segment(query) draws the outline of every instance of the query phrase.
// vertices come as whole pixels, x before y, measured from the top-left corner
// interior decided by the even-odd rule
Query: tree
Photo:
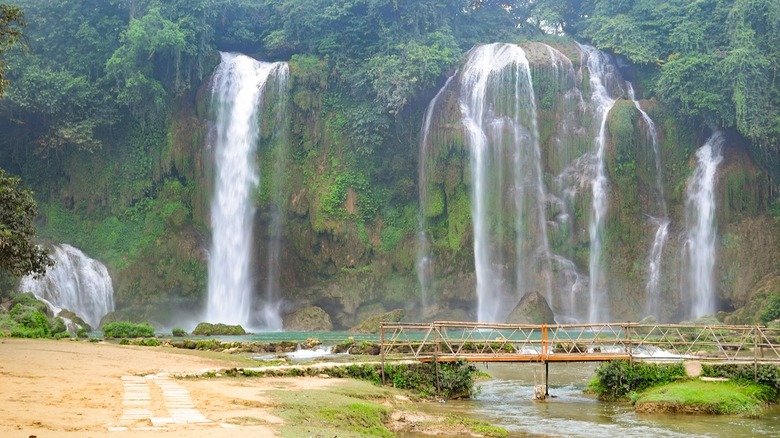
[[[22,37],[21,27],[25,25],[23,18],[23,13],[19,8],[12,6],[0,4],[0,56],[18,42]],[[4,74],[5,70],[5,63],[0,57],[0,95],[2,95],[7,81]]]
[[[38,275],[44,274],[47,268],[54,265],[46,250],[34,244],[32,240],[35,236],[35,229],[33,221],[36,215],[37,206],[29,190],[19,188],[20,178],[7,175],[4,170],[0,168],[0,268],[9,272],[14,275],[26,275],[32,273]],[[14,45],[22,36],[20,27],[24,25],[23,14],[18,8],[0,4],[0,55]],[[4,64],[0,60],[0,95],[2,95],[4,86],[7,82],[4,78]]]
[[[30,190],[19,187],[20,179],[7,174],[4,170],[0,169],[0,268],[9,272],[14,275],[22,276],[33,273],[37,276],[43,275],[48,267],[53,266],[54,262],[48,255],[47,251],[32,242],[35,237],[35,227],[33,222],[37,211],[37,205]]]

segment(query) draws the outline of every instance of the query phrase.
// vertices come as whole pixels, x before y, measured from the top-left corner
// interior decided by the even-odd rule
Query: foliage
[[[780,396],[780,367],[772,364],[762,364],[755,367],[751,365],[725,364],[702,364],[702,375],[709,377],[722,377],[735,380],[739,382],[756,383],[765,385],[775,391],[775,396]]]
[[[183,329],[179,327],[174,327],[172,330],[172,336],[177,337],[184,337],[188,335],[188,333]]]
[[[18,7],[0,4],[0,56],[14,46],[22,37],[22,33],[21,28],[26,24],[24,20],[24,13]],[[5,78],[5,73],[6,63],[0,57],[0,95],[2,95],[8,82]]]
[[[600,398],[608,400],[618,400],[627,397],[629,393],[643,391],[651,387],[672,382],[687,375],[682,363],[674,364],[654,364],[639,362],[631,362],[624,360],[614,360],[602,363],[596,371],[596,375],[589,385],[591,390],[598,394]]]
[[[33,222],[36,215],[37,206],[31,191],[19,187],[20,179],[7,174],[4,170],[0,169],[0,268],[18,276],[33,274],[40,276],[46,272],[47,268],[54,265],[54,261],[48,256],[48,251],[34,243],[35,235],[35,227]]]
[[[154,336],[154,327],[146,323],[142,323],[138,324],[125,321],[117,321],[106,323],[103,327],[103,332],[106,338],[126,338],[149,337]]]
[[[761,323],[766,325],[770,322],[780,318],[780,293],[773,293],[768,297],[763,306],[759,319]]]

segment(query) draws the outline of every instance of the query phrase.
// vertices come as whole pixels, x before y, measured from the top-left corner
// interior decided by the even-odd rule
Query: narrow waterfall
[[[721,152],[725,139],[721,132],[715,131],[696,153],[697,167],[688,182],[685,205],[687,237],[685,244],[683,275],[687,272],[687,277],[681,292],[684,303],[689,303],[689,307],[687,317],[695,319],[715,312],[715,292],[714,269],[716,257],[716,209],[714,193],[717,167],[723,158]]]
[[[511,310],[511,305],[528,291],[536,290],[550,297],[550,253],[547,238],[545,213],[535,101],[528,61],[522,48],[516,45],[496,43],[477,47],[470,52],[461,77],[459,102],[471,161],[472,211],[475,265],[478,303],[477,315],[479,322],[494,322],[502,320]],[[515,236],[513,249],[508,248],[506,234]],[[515,272],[514,277],[507,273],[512,267]]]
[[[428,171],[430,151],[430,133],[434,112],[443,93],[450,85],[457,72],[451,75],[429,104],[426,110],[421,129],[420,138],[418,164],[418,182],[419,204],[417,246],[417,257],[416,270],[421,292],[421,315],[425,315],[429,305],[429,300],[434,279],[433,262],[430,252],[430,244],[426,230],[425,216],[428,203]]]
[[[549,303],[559,322],[578,322],[588,318],[581,311],[586,308],[588,276],[579,272],[574,262],[570,259],[573,255],[571,241],[575,228],[573,208],[577,194],[590,189],[590,165],[586,165],[590,154],[582,155],[583,151],[591,149],[592,137],[583,126],[584,112],[586,106],[579,85],[579,78],[571,60],[558,50],[545,44],[552,71],[557,98],[553,104],[553,109],[558,117],[551,143],[547,145],[548,164],[553,172],[558,173],[554,180],[548,197],[552,215],[551,238],[561,242],[552,257],[555,296]]]
[[[255,211],[253,195],[259,183],[259,173],[256,167],[256,150],[259,132],[259,115],[266,84],[271,76],[287,69],[286,64],[260,62],[244,55],[229,53],[221,53],[221,62],[215,74],[212,96],[216,112],[215,168],[215,190],[211,207],[212,240],[208,266],[208,296],[207,319],[213,323],[251,324],[250,316],[253,292],[253,278],[251,258],[253,238],[253,219]]]
[[[589,322],[606,322],[610,320],[607,285],[602,261],[603,231],[607,210],[608,183],[605,171],[605,162],[604,158],[607,139],[606,124],[608,115],[616,100],[610,92],[609,88],[610,82],[617,81],[617,74],[607,55],[590,46],[580,45],[581,49],[586,59],[590,80],[591,96],[594,112],[594,118],[598,124],[598,131],[595,142],[596,170],[592,183],[592,193],[593,197],[589,225],[590,248],[589,261],[590,282],[589,287]]]
[[[649,217],[656,227],[654,238],[650,251],[648,266],[648,281],[646,287],[646,297],[645,314],[660,317],[660,306],[661,298],[660,287],[662,254],[668,235],[669,220],[662,182],[662,169],[660,148],[656,126],[653,120],[641,107],[635,96],[635,92],[631,83],[627,82],[627,93],[644,121],[653,150],[655,170],[655,195],[657,207],[657,214]]]
[[[271,192],[271,221],[268,231],[269,244],[267,254],[265,295],[262,301],[261,318],[261,326],[269,330],[281,330],[284,325],[280,314],[282,301],[280,288],[281,242],[284,213],[284,183],[287,160],[287,124],[285,120],[287,116],[287,94],[289,74],[289,69],[287,64],[282,63],[278,65],[275,75],[275,104],[272,130],[272,140],[275,144],[273,174]]]
[[[88,257],[78,249],[67,244],[53,245],[51,256],[55,261],[55,265],[47,271],[46,275],[40,279],[36,279],[30,276],[23,277],[17,289],[21,292],[32,292],[35,296],[43,299],[60,310],[64,309],[72,312],[80,317],[94,329],[99,326],[101,318],[114,309],[112,281],[106,267],[98,261]]]

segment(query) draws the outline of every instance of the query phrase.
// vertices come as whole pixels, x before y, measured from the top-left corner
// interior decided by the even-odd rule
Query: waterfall
[[[716,208],[714,194],[717,166],[722,160],[721,150],[725,140],[721,132],[715,131],[696,153],[697,163],[696,169],[688,182],[685,205],[687,237],[684,248],[684,258],[683,276],[687,272],[687,278],[682,291],[684,302],[690,302],[690,307],[687,317],[695,319],[715,312],[715,293],[714,270],[716,255]]]
[[[277,64],[275,99],[276,104],[273,127],[273,138],[276,142],[271,200],[271,221],[269,229],[269,243],[267,256],[265,296],[263,300],[261,314],[261,325],[265,328],[271,330],[282,330],[283,323],[280,313],[282,300],[280,291],[281,241],[284,212],[284,194],[283,190],[287,159],[287,133],[285,117],[287,117],[287,103],[286,94],[288,85],[289,71],[287,64]]]
[[[496,43],[477,47],[470,52],[461,77],[459,100],[471,163],[472,212],[475,265],[478,303],[477,315],[479,322],[494,322],[503,319],[511,309],[509,305],[530,290],[538,290],[549,298],[551,294],[550,277],[550,254],[547,236],[539,141],[535,100],[528,61],[522,48],[516,45]],[[506,251],[504,235],[508,233],[514,233],[515,278],[505,275],[512,264]],[[511,294],[513,280],[515,293]]]
[[[608,183],[605,171],[606,125],[608,114],[617,99],[610,94],[609,86],[611,81],[617,80],[617,74],[607,55],[590,46],[581,45],[581,50],[586,57],[587,67],[589,72],[591,92],[591,99],[595,113],[595,119],[598,124],[598,131],[595,142],[596,170],[592,184],[592,193],[593,197],[589,225],[590,248],[589,261],[590,282],[589,287],[589,322],[606,322],[610,320],[607,286],[602,260],[603,230],[607,210]]]
[[[417,244],[417,258],[416,271],[421,290],[421,315],[425,315],[428,306],[431,289],[434,279],[433,262],[430,252],[430,245],[425,226],[425,213],[428,203],[428,161],[430,153],[430,131],[435,109],[443,93],[448,88],[457,72],[450,76],[428,105],[424,117],[420,135],[418,166],[418,181],[419,203]]]
[[[215,187],[211,208],[212,242],[209,257],[209,269],[207,319],[213,323],[250,324],[250,310],[252,305],[253,285],[251,256],[253,240],[254,196],[260,177],[256,165],[256,150],[259,133],[259,110],[262,106],[266,85],[272,75],[286,74],[287,66],[283,63],[264,63],[243,55],[230,53],[221,53],[221,62],[215,73],[212,98],[216,108]]]
[[[57,308],[56,314],[59,310],[65,309],[74,313],[80,317],[94,329],[99,326],[101,318],[114,310],[113,289],[111,279],[106,267],[98,261],[88,257],[78,249],[67,244],[53,245],[51,255],[55,262],[54,267],[50,268],[43,278],[36,279],[31,276],[23,277],[17,289],[21,292],[32,292],[35,296],[44,300]]]
[[[660,306],[661,298],[660,287],[662,254],[668,235],[668,227],[670,223],[663,189],[662,176],[661,156],[656,127],[655,123],[641,107],[635,96],[633,86],[627,81],[627,91],[629,96],[645,123],[652,146],[654,155],[655,175],[655,194],[657,201],[658,216],[649,216],[655,226],[656,230],[650,252],[648,267],[648,281],[646,287],[646,299],[645,314],[660,317]]]

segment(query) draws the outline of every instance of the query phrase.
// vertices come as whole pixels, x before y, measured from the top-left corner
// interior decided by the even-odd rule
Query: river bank
[[[216,370],[248,366],[247,357],[222,353],[63,340],[59,341],[0,338],[0,396],[5,401],[0,406],[0,436],[125,437],[172,432],[181,437],[288,436],[355,436],[367,433],[374,436],[392,436],[403,431],[418,433],[444,432],[453,435],[467,434],[476,427],[485,427],[486,423],[462,422],[452,415],[418,412],[418,403],[406,393],[395,389],[378,387],[367,382],[318,375],[313,377],[229,377],[176,379],[171,376],[212,374]]]

